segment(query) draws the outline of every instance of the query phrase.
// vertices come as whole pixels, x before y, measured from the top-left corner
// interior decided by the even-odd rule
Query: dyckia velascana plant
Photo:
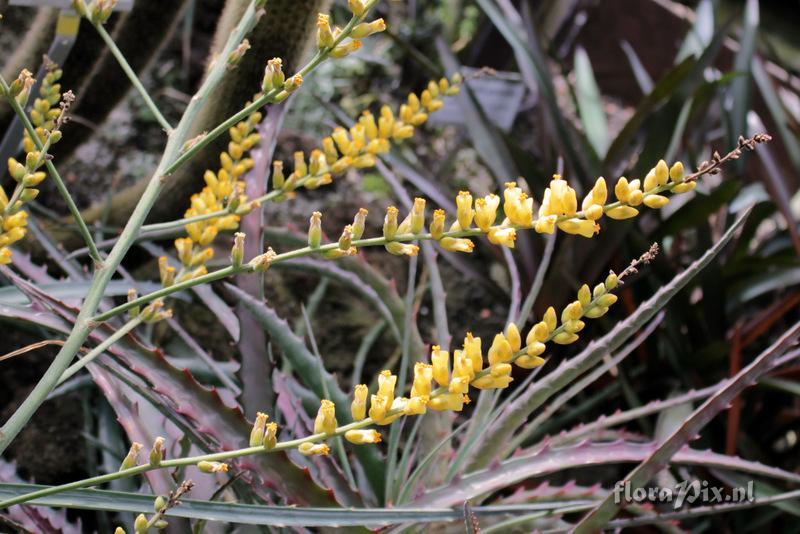
[[[114,240],[100,241],[85,222],[51,156],[75,97],[59,85],[63,72],[49,60],[39,88],[27,69],[10,83],[0,78],[0,94],[24,124],[23,155],[7,160],[13,189],[0,189],[0,264],[3,272],[45,320],[18,304],[0,307],[0,314],[27,324],[36,322],[64,339],[49,368],[0,429],[0,452],[6,452],[47,400],[70,390],[86,373],[103,393],[128,437],[115,466],[66,484],[40,487],[0,478],[0,509],[27,515],[31,503],[118,512],[113,521],[117,533],[189,528],[200,533],[208,520],[279,527],[392,527],[425,530],[434,522],[444,531],[481,528],[498,532],[531,529],[588,531],[671,519],[669,513],[632,504],[622,516],[605,478],[596,485],[531,486],[526,480],[583,466],[635,462],[640,464],[622,481],[641,488],[673,462],[717,469],[721,480],[741,474],[797,483],[800,475],[740,458],[686,447],[689,440],[747,387],[794,359],[800,327],[794,325],[750,364],[719,385],[639,406],[547,438],[540,429],[565,405],[605,373],[612,372],[663,320],[662,308],[743,231],[748,210],[719,235],[713,246],[636,308],[628,283],[661,254],[655,242],[619,269],[571,288],[568,301],[532,310],[553,250],[553,234],[564,233],[594,247],[617,222],[659,212],[674,200],[687,207],[699,182],[772,138],[763,132],[741,137],[727,155],[716,153],[692,172],[685,163],[656,158],[642,177],[571,179],[569,170],[552,176],[541,191],[510,175],[499,192],[465,186],[453,198],[408,194],[398,182],[397,207],[387,200],[379,217],[360,205],[331,240],[323,231],[323,212],[309,210],[307,232],[244,231],[244,220],[336,182],[343,177],[380,171],[392,185],[390,168],[398,153],[408,154],[430,121],[449,101],[471,106],[469,75],[434,76],[396,106],[387,103],[364,110],[349,127],[335,126],[309,151],[294,151],[289,162],[272,158],[275,125],[318,67],[356,54],[364,40],[388,30],[374,0],[348,0],[349,21],[338,27],[332,14],[319,13],[313,26],[311,59],[288,73],[281,57],[265,58],[262,81],[239,111],[197,137],[189,134],[201,107],[213,102],[216,88],[252,53],[248,36],[271,6],[267,0],[252,0],[175,125],[161,111],[105,28],[116,6],[114,0],[73,0],[74,11],[97,31],[168,139],[158,164],[124,228]],[[307,308],[302,306],[302,329],[292,328],[257,294],[225,283],[224,294],[251,315],[251,322],[232,320],[234,312],[207,284],[242,275],[267,279],[298,267],[337,281],[378,308],[380,321],[363,340],[350,339],[358,370],[348,384],[326,371]],[[517,302],[502,326],[487,336],[485,324],[459,324],[464,341],[451,348],[442,278],[435,250],[456,266],[487,243],[514,265],[511,249],[529,248],[536,234],[549,240],[524,306]],[[259,379],[279,394],[275,403],[245,416],[235,399],[243,389],[180,325],[177,303],[192,289],[237,341],[250,335],[243,325],[263,328],[280,354],[278,367]],[[82,266],[54,246],[45,232],[35,232],[55,264],[83,289],[80,305],[42,288],[53,280],[20,250],[40,184],[49,177],[62,196],[92,263]],[[180,219],[144,224],[167,183],[188,161],[219,142],[219,164],[202,175],[202,190],[185,192],[189,207]],[[209,389],[152,343],[151,332],[167,324],[210,370]],[[656,440],[614,428],[618,424],[670,410],[706,398],[683,422],[662,428]],[[364,259],[373,246],[409,263],[406,296]],[[374,362],[374,377],[361,371],[387,325],[399,347],[391,362]],[[435,328],[419,330],[418,260],[430,285]],[[132,246],[139,244],[158,259],[145,265],[147,282],[131,277],[122,263]],[[560,346],[578,347],[590,319],[607,332],[568,358]],[[797,495],[776,490],[772,496],[759,495],[746,506],[783,502]],[[94,488],[130,489],[142,474],[153,496]],[[615,325],[608,312],[623,297],[630,316]],[[727,505],[711,510],[693,507],[683,512],[688,518],[735,508]],[[270,184],[263,194],[249,195],[247,187],[259,179]],[[521,302],[519,273],[512,280],[514,298]],[[277,360],[270,347],[257,347],[270,362]],[[309,309],[320,305],[317,290],[308,300]],[[170,249],[156,244],[163,236],[174,240]]]

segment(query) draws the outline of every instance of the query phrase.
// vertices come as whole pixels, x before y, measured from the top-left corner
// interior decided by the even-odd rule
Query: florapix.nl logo
[[[643,504],[670,505],[675,509],[694,504],[703,505],[730,504],[752,502],[755,498],[753,481],[749,481],[743,486],[731,487],[715,486],[704,480],[681,481],[671,487],[662,486],[632,487],[629,481],[619,482],[615,485],[613,492],[615,504]]]

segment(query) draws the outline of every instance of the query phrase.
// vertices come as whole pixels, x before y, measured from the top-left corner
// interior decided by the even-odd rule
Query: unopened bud
[[[139,514],[136,518],[134,524],[134,529],[137,534],[142,534],[147,532],[148,526],[148,520],[144,514]]]
[[[314,212],[311,217],[309,223],[308,240],[308,244],[313,250],[320,246],[322,236],[321,221],[321,212]]]
[[[162,461],[164,456],[164,452],[163,447],[166,440],[162,437],[157,437],[155,440],[152,448],[149,455],[149,462],[151,466],[156,467],[160,465]]]
[[[250,439],[249,443],[251,447],[262,446],[265,434],[265,428],[267,423],[268,415],[258,411],[255,422],[251,431]]]
[[[139,451],[143,448],[142,444],[137,442],[133,442],[126,456],[123,460],[119,468],[120,471],[134,467],[138,464],[138,457]]]
[[[233,268],[238,268],[242,266],[244,255],[244,248],[245,234],[241,232],[234,233],[234,243],[232,247],[231,254],[231,260]]]
[[[364,0],[348,0],[348,5],[351,11],[355,16],[360,17],[365,14],[366,10],[366,5]]]
[[[223,473],[228,471],[228,464],[214,461],[200,461],[197,466],[201,472],[208,473],[216,473],[223,472]]]
[[[385,218],[383,228],[383,235],[387,240],[391,240],[396,234],[398,226],[398,210],[395,206],[391,206],[387,208],[387,212]]]
[[[356,39],[347,42],[343,44],[337,46],[330,51],[330,56],[334,58],[343,58],[351,54],[360,49],[361,45],[361,41]]]
[[[352,38],[357,39],[363,38],[386,30],[386,25],[383,18],[367,23],[361,23],[355,26],[353,30],[350,34]]]
[[[364,208],[360,208],[357,214],[355,215],[354,220],[351,226],[352,236],[352,240],[359,240],[363,235],[365,228],[365,222],[368,210]]]
[[[350,249],[352,242],[352,226],[348,225],[344,227],[344,228],[338,242],[339,249],[346,251]]]
[[[285,182],[285,177],[283,171],[283,162],[279,160],[275,160],[273,163],[272,184],[273,190],[283,190]]]
[[[335,40],[330,24],[330,17],[327,15],[319,13],[317,21],[317,46],[321,49],[332,48],[334,44]]]
[[[265,428],[265,433],[263,443],[264,449],[272,449],[276,446],[277,442],[277,424],[273,422],[267,424]]]

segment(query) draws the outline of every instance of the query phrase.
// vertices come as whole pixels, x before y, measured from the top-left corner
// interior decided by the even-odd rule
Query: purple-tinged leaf
[[[486,433],[488,437],[476,453],[472,469],[484,468],[504,448],[515,431],[526,422],[530,414],[545,403],[550,398],[602,360],[605,355],[619,348],[661,309],[703,269],[715,258],[742,225],[750,211],[749,208],[737,219],[719,241],[702,256],[670,282],[662,287],[649,299],[640,305],[635,312],[598,340],[593,341],[578,355],[561,363],[557,368],[535,383],[514,401],[510,403]]]
[[[800,336],[800,322],[798,322],[746,367],[741,370],[694,411],[691,416],[653,451],[632,471],[623,479],[622,484],[628,483],[634,489],[643,486],[680,454],[681,447],[698,436],[699,432],[719,413],[728,408],[734,399],[748,387],[756,383],[759,378],[769,371],[776,360],[795,344]],[[576,527],[576,532],[583,533],[593,532],[603,526],[615,516],[620,509],[621,503],[614,502],[613,495],[609,494],[597,507],[584,517]]]
[[[498,491],[530,478],[582,467],[643,461],[660,447],[654,442],[646,443],[614,442],[599,444],[585,441],[575,446],[559,448],[546,448],[534,454],[523,454],[480,471],[464,476],[448,485],[427,491],[413,502],[403,506],[412,507],[421,503],[431,507],[454,506],[466,500]],[[777,468],[731,456],[683,447],[673,457],[674,463],[715,467],[800,483],[800,475]]]

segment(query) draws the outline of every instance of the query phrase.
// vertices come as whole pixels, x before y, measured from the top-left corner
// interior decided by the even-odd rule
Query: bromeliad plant
[[[59,494],[82,498],[73,491],[144,474],[157,494],[144,507],[134,494],[91,494],[117,503],[120,510],[141,510],[128,527],[139,533],[167,527],[167,516],[181,515],[181,500],[194,483],[158,477],[168,469],[180,480],[190,467],[218,481],[207,501],[191,501],[192,517],[276,525],[384,525],[473,519],[468,502],[494,501],[476,512],[489,531],[528,525],[566,527],[553,517],[576,517],[576,531],[594,531],[611,521],[619,508],[601,489],[569,486],[550,493],[545,486],[508,495],[505,489],[528,478],[580,465],[633,461],[642,462],[626,481],[642,486],[670,461],[702,464],[798,482],[797,475],[732,457],[680,447],[747,385],[796,355],[786,351],[799,334],[796,326],[749,367],[717,387],[676,397],[681,403],[707,397],[706,403],[661,442],[585,443],[583,437],[624,437],[613,425],[663,410],[668,401],[647,405],[537,443],[538,425],[597,377],[617,365],[633,346],[610,358],[638,329],[648,326],[640,341],[658,324],[657,311],[719,253],[742,223],[742,218],[708,252],[603,337],[538,378],[552,346],[575,344],[587,320],[605,317],[625,280],[657,256],[656,244],[617,275],[613,271],[595,285],[581,284],[574,299],[559,311],[551,305],[537,322],[529,314],[538,289],[535,283],[523,308],[488,342],[468,332],[460,349],[450,350],[446,325],[428,352],[410,318],[415,292],[412,273],[406,301],[359,259],[361,249],[381,246],[392,255],[409,257],[413,274],[418,254],[433,243],[446,252],[472,253],[480,239],[513,250],[520,232],[572,234],[590,239],[600,234],[601,222],[634,218],[645,208],[661,209],[675,196],[693,191],[699,178],[718,173],[724,163],[770,139],[765,133],[740,139],[737,147],[686,175],[683,163],[660,161],[641,179],[619,178],[612,186],[600,176],[582,199],[568,180],[556,174],[537,198],[520,181],[508,182],[500,194],[457,193],[450,222],[444,208],[430,210],[425,198],[408,199],[405,218],[396,206],[387,207],[380,235],[368,235],[368,210],[361,208],[335,242],[324,239],[321,212],[311,214],[305,245],[245,257],[247,235],[239,231],[242,218],[258,213],[267,203],[291,200],[302,189],[317,189],[349,171],[374,168],[462,89],[460,75],[434,80],[395,110],[383,105],[377,116],[365,110],[351,128],[336,127],[311,153],[295,152],[291,173],[281,160],[271,165],[271,190],[252,199],[245,192],[261,139],[262,108],[288,99],[319,64],[355,53],[362,39],[386,29],[382,19],[369,20],[376,1],[350,0],[351,20],[342,28],[331,26],[330,15],[318,15],[315,56],[296,73],[286,77],[280,58],[268,60],[260,91],[237,113],[205,134],[187,140],[192,119],[223,77],[249,49],[246,36],[261,15],[265,1],[252,1],[218,58],[178,124],[171,126],[142,86],[104,28],[115,2],[74,0],[75,10],[96,28],[168,135],[163,157],[131,217],[107,255],[98,248],[47,152],[58,139],[73,96],[58,97],[60,70],[51,67],[29,112],[25,108],[34,81],[26,71],[10,85],[0,79],[0,92],[25,124],[25,162],[9,159],[9,172],[17,184],[10,197],[0,188],[0,263],[14,265],[31,277],[9,248],[25,236],[26,205],[38,195],[35,187],[49,175],[65,199],[93,261],[93,275],[79,311],[37,290],[6,267],[3,272],[33,299],[69,325],[63,345],[45,375],[1,429],[0,452],[5,451],[56,388],[87,368],[106,393],[133,441],[118,470],[63,485],[39,488],[0,486],[0,509],[31,502],[59,505]],[[302,258],[374,298],[398,338],[402,353],[399,368],[382,370],[371,384],[354,381],[349,397],[312,352],[263,302],[236,288],[229,289],[273,339],[300,380],[278,371],[261,379],[275,381],[278,403],[257,413],[252,424],[193,379],[132,335],[142,323],[174,322],[168,296],[237,275],[266,273]],[[125,303],[113,305],[108,289],[133,242],[154,229],[186,232],[174,241],[177,261],[164,254],[158,258],[160,287],[144,293],[132,288]],[[217,170],[206,170],[203,189],[193,195],[182,219],[150,225],[143,224],[169,176],[225,132],[230,138]],[[154,436],[147,459],[138,458],[145,444],[134,440],[133,412],[113,389],[118,388],[161,411],[186,439],[177,458],[164,437]],[[394,509],[308,511],[301,508],[209,502],[223,493],[226,501],[360,507],[393,504]],[[214,270],[215,241],[233,232],[229,264]],[[460,427],[427,412],[462,412]],[[640,520],[659,522],[667,517],[633,507]],[[347,268],[368,278],[368,291],[347,276]],[[431,275],[434,298],[443,298],[439,274]],[[422,254],[431,273],[438,273],[435,254]],[[222,373],[223,386],[234,395],[238,386]],[[550,400],[548,407],[530,423],[528,417]],[[96,345],[74,362],[86,343]],[[378,447],[386,441],[385,463]]]

